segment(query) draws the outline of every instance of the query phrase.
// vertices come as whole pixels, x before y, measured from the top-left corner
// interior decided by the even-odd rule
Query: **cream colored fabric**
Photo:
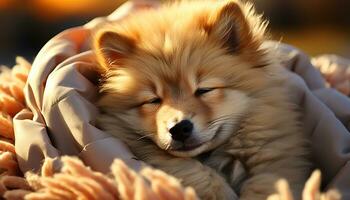
[[[77,155],[88,165],[94,169],[103,172],[107,172],[114,158],[121,158],[132,168],[138,170],[142,164],[134,159],[128,148],[117,139],[108,135],[95,127],[95,118],[98,112],[94,104],[97,97],[97,77],[94,71],[95,61],[90,46],[92,30],[101,23],[108,21],[120,19],[134,9],[133,5],[127,3],[122,9],[105,18],[98,18],[84,26],[70,29],[59,34],[52,39],[44,46],[35,59],[25,89],[25,97],[29,110],[24,110],[17,114],[14,120],[16,149],[20,167],[23,172],[30,170],[39,170],[45,157],[56,158],[62,155]],[[291,70],[288,74],[287,84],[290,89],[291,99],[300,106],[303,112],[304,132],[312,138],[312,154],[316,167],[321,169],[324,179],[323,186],[328,187],[339,187],[345,199],[350,199],[350,134],[348,130],[350,119],[350,100],[334,90],[326,88],[324,81],[320,74],[311,64],[308,57],[293,47],[272,42],[266,42],[267,47],[273,48],[277,47],[280,51],[284,61],[284,65]],[[56,166],[59,167],[58,159]]]

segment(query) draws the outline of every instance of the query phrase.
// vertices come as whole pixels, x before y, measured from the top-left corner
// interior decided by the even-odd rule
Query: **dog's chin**
[[[177,157],[194,157],[211,149],[212,143],[212,141],[209,141],[198,145],[194,147],[180,149],[174,150],[168,150],[168,153]]]

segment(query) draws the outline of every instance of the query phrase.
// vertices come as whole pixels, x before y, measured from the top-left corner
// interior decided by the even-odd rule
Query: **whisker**
[[[169,150],[170,146],[170,143],[168,143],[165,148],[165,150]]]
[[[152,135],[153,134],[149,134],[147,135],[142,136],[138,138],[136,139],[139,140],[140,140],[148,137]]]

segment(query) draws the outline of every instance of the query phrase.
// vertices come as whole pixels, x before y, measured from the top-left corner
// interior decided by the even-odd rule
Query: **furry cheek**
[[[216,91],[214,90],[212,94],[208,93],[208,95],[202,99],[205,100],[208,106],[211,108],[213,115],[211,120],[215,121],[217,119],[222,119],[220,123],[216,125],[222,126],[220,124],[226,124],[229,129],[226,131],[232,133],[236,127],[239,123],[239,119],[240,121],[248,111],[251,104],[252,106],[253,99],[248,96],[247,94],[242,91],[232,89],[228,88],[223,88]]]
[[[221,89],[220,94],[216,96],[217,100],[219,97],[221,100],[219,104],[217,103],[212,103],[211,105],[213,110],[215,110],[214,113],[214,118],[222,117],[224,116],[230,119],[231,123],[237,123],[236,121],[240,118],[245,114],[246,114],[250,105],[253,100],[253,99],[248,96],[247,94],[242,91],[231,89]],[[212,99],[208,98],[208,101],[214,101],[214,96]]]

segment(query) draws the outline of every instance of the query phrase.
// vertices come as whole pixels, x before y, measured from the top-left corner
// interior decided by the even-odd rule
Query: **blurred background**
[[[70,27],[81,25],[98,16],[108,15],[126,0],[0,0],[0,64],[13,65],[15,60],[15,55],[20,55],[32,61],[40,49],[48,40],[61,31]],[[265,18],[270,20],[270,31],[274,39],[288,43],[296,46],[312,56],[327,53],[332,53],[347,57],[350,57],[350,0],[255,0],[254,2],[259,13],[264,13]]]

